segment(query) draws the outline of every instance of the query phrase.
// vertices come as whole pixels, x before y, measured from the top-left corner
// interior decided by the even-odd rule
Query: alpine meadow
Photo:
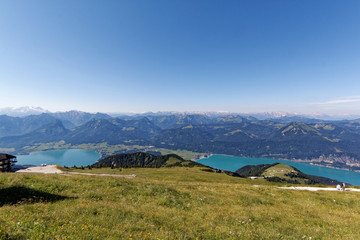
[[[156,0],[58,1],[36,0],[1,0],[0,9],[0,239],[9,240],[147,240],[206,240],[291,239],[318,240],[360,239],[360,83],[360,1],[310,0],[226,0]]]

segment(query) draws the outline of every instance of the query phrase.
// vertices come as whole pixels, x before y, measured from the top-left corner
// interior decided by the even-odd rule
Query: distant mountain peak
[[[26,106],[22,107],[11,107],[1,108],[0,111],[0,115],[5,115],[17,117],[21,117],[31,115],[37,115],[43,113],[50,113],[49,111],[44,109],[40,107]]]

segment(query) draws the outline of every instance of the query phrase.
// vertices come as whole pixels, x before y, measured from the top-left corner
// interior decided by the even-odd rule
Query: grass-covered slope
[[[137,168],[117,169],[103,168],[88,170],[78,170],[83,172],[136,175],[133,179],[93,176],[22,174],[0,174],[0,239],[158,239],[311,239],[357,239],[360,234],[358,223],[360,219],[360,211],[359,192],[314,192],[277,189],[278,183],[271,183],[261,180],[256,181],[203,171],[198,167],[176,167],[174,168]]]
[[[143,152],[134,152],[136,153],[121,154],[110,156],[103,159],[93,165],[95,167],[154,167],[173,166],[178,165],[186,161],[182,158],[177,155],[173,154],[163,155],[158,156]]]
[[[208,167],[202,170],[213,172],[224,173],[230,176],[237,177],[244,177],[255,176],[262,177],[268,181],[298,184],[316,184],[335,185],[341,182],[329,178],[307,175],[295,168],[284,164],[275,163],[275,164],[248,165],[241,168],[234,172],[218,170]],[[153,167],[157,168],[161,167],[178,166],[192,166],[205,167],[204,165],[191,161],[187,161],[175,154],[161,155],[154,155],[143,152],[136,152],[134,153],[120,154],[107,157],[94,164],[93,167],[110,167],[114,168],[145,167]]]
[[[265,180],[273,182],[278,182],[298,184],[314,184],[335,185],[341,183],[335,180],[323,177],[308,175],[293,167],[283,164],[277,163],[272,164],[248,165],[234,171],[238,174],[243,177],[255,176],[259,177],[263,177]]]
[[[261,175],[265,170],[273,165],[274,164],[261,164],[257,165],[247,165],[235,171],[237,173],[241,176],[245,177],[254,176],[261,176]]]

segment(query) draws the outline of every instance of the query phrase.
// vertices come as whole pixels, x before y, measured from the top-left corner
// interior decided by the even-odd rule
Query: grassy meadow
[[[137,178],[127,179],[100,176],[25,174],[8,173],[0,174],[0,239],[184,239],[360,239],[360,230],[358,224],[360,220],[360,193],[352,192],[314,192],[279,189],[276,187],[287,185],[271,183],[261,180],[251,180],[232,177],[223,174],[207,172],[198,167],[176,167],[174,168],[146,168],[112,169],[108,168],[75,170],[81,172],[118,174],[136,174]]]

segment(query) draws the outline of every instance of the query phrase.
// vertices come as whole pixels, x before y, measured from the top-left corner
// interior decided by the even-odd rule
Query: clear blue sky
[[[57,0],[49,1],[1,0],[0,5],[0,107],[25,106],[39,106],[52,111],[77,110],[97,112],[192,111],[220,111],[243,112],[282,111],[307,113],[314,112],[333,114],[360,114],[360,0],[337,1],[325,0],[262,0],[231,1],[191,0],[131,0],[123,1]]]

